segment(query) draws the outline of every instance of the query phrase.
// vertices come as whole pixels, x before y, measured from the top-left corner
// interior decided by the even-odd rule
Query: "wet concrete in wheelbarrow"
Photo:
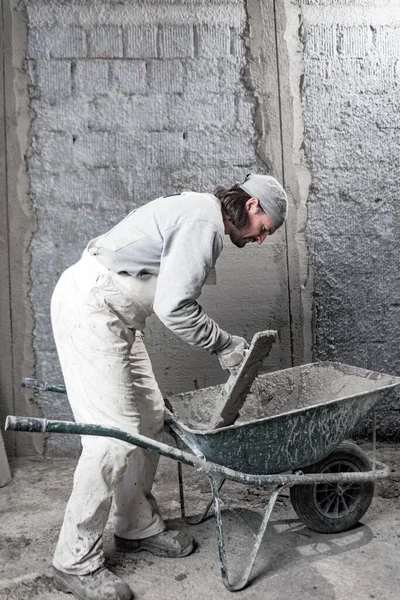
[[[138,600],[179,600],[194,597],[203,600],[232,598],[281,600],[294,598],[328,600],[398,600],[400,593],[400,476],[399,472],[400,446],[380,444],[376,456],[392,468],[392,478],[377,483],[374,500],[359,526],[348,532],[335,535],[318,534],[307,529],[299,520],[291,507],[287,490],[278,501],[267,530],[249,587],[233,595],[224,588],[220,576],[214,520],[210,518],[200,525],[189,528],[199,543],[195,553],[183,559],[161,559],[146,553],[127,555],[115,553],[112,542],[112,525],[110,521],[105,534],[105,550],[108,566],[131,586]],[[21,459],[12,462],[13,482],[0,490],[0,600],[55,600],[72,597],[56,591],[51,578],[51,560],[71,486],[76,459],[37,460]],[[156,484],[156,492],[162,512],[172,526],[187,527],[180,518],[176,472],[176,463],[162,458]],[[254,528],[260,521],[261,510],[267,497],[266,489],[228,483],[227,494],[233,507],[239,507],[240,515]],[[228,560],[233,578],[248,557],[252,543],[250,536],[228,513],[225,517]],[[198,514],[208,498],[208,483],[193,469],[186,469],[188,512]]]

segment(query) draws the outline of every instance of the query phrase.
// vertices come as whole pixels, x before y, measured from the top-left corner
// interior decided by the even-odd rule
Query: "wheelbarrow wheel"
[[[322,483],[311,485],[298,485],[290,488],[290,496],[293,508],[301,520],[313,531],[324,533],[339,533],[350,529],[356,525],[366,512],[372,500],[374,493],[374,482],[348,482],[346,483]],[[328,456],[317,463],[302,469],[304,473],[330,473],[371,471],[371,464],[366,454],[354,443],[350,441],[344,441]]]

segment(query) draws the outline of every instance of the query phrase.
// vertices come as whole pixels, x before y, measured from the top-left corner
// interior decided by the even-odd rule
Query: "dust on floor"
[[[377,483],[375,497],[361,524],[351,531],[335,535],[318,534],[309,530],[299,521],[290,504],[288,490],[277,502],[248,588],[235,594],[235,598],[281,600],[294,598],[326,600],[397,600],[400,593],[400,476],[399,472],[400,446],[380,444],[377,457],[391,467],[392,478]],[[51,575],[51,560],[71,487],[76,459],[19,459],[11,464],[14,480],[0,491],[0,600],[56,600],[70,597],[54,589]],[[112,543],[112,524],[110,520],[104,536],[107,565],[129,584],[138,600],[182,600],[192,596],[203,600],[233,598],[232,594],[225,589],[220,577],[214,521],[210,519],[190,529],[198,543],[195,554],[182,559],[161,559],[148,554],[128,555],[116,553]],[[179,501],[175,463],[162,458],[155,489],[162,512],[172,526],[186,527],[180,518]],[[255,486],[247,487],[230,483],[226,490],[231,505],[239,510],[240,517],[255,528],[268,495],[266,490]],[[248,532],[228,512],[225,516],[228,565],[234,575],[242,568],[250,552],[252,541]],[[197,515],[209,498],[208,483],[193,469],[188,468],[185,475],[188,511]]]

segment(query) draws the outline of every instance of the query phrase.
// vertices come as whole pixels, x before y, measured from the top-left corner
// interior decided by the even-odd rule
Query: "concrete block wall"
[[[115,2],[102,0],[53,2],[38,0],[27,3],[28,33],[26,68],[30,77],[31,142],[28,163],[30,189],[37,220],[37,229],[31,245],[31,298],[35,315],[34,346],[36,358],[36,377],[58,382],[61,377],[50,325],[49,308],[52,289],[64,269],[75,262],[90,239],[106,231],[131,210],[159,196],[184,189],[211,191],[221,184],[229,185],[242,179],[248,171],[265,169],[258,159],[256,147],[258,137],[253,118],[255,100],[244,78],[245,56],[244,34],[246,25],[245,4],[239,0],[164,0]],[[275,247],[265,245],[262,251],[253,249],[233,255],[228,248],[222,265],[218,288],[204,290],[202,302],[206,309],[225,329],[251,338],[257,330],[288,324],[285,275],[286,264],[284,240],[282,233]],[[222,382],[226,378],[215,359],[203,351],[191,350],[153,319],[147,333],[148,344],[156,375],[165,394]],[[50,418],[69,419],[71,414],[65,398],[43,394],[38,398],[44,414]],[[67,437],[62,442],[54,435],[48,445],[48,453],[73,451],[77,441]],[[273,360],[277,367],[291,362],[281,346]],[[274,285],[269,284],[265,263],[273,270]],[[248,268],[249,260],[255,267],[254,273]]]
[[[307,234],[315,273],[315,296],[316,313],[315,352],[318,359],[338,361],[400,375],[399,333],[400,254],[399,249],[400,201],[399,173],[400,161],[400,94],[400,6],[397,1],[353,0],[300,0],[296,3],[300,10],[300,34],[303,48],[304,72],[302,95],[306,151],[312,179],[308,204]],[[400,411],[399,396],[391,395],[378,413],[379,435],[384,438],[400,441]]]
[[[400,374],[398,348],[398,212],[400,7],[397,0],[83,0],[36,0],[23,3],[10,0],[4,28],[13,56],[3,61],[6,68],[6,121],[14,104],[16,128],[7,134],[8,178],[10,224],[2,227],[11,231],[11,287],[13,343],[6,339],[5,346],[13,351],[15,404],[21,414],[42,414],[51,418],[71,418],[67,402],[56,396],[39,397],[38,405],[17,399],[19,376],[33,375],[55,381],[61,378],[50,326],[49,305],[52,291],[61,272],[78,258],[87,241],[110,227],[132,209],[160,195],[184,189],[206,190],[241,179],[249,170],[272,170],[287,185],[291,206],[289,224],[260,248],[239,252],[228,245],[218,265],[218,287],[205,289],[201,301],[210,315],[229,331],[251,338],[255,331],[276,326],[282,337],[272,354],[268,368],[281,368],[312,359],[311,299],[315,304],[314,352],[317,359],[334,360]],[[191,350],[153,320],[146,335],[156,374],[165,394],[221,383],[223,376],[214,358],[201,351]],[[379,434],[387,439],[399,440],[399,397],[391,395],[379,413]],[[75,451],[76,440],[54,438],[48,444],[48,453]],[[25,159],[29,183],[24,177]]]

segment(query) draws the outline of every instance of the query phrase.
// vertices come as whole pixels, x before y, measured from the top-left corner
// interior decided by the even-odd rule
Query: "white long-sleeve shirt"
[[[205,312],[197,302],[206,279],[223,248],[224,228],[220,202],[212,195],[204,193],[186,192],[181,194],[159,198],[132,212],[107,233],[91,241],[87,248],[96,247],[97,259],[114,273],[127,273],[133,277],[146,278],[157,275],[157,281],[153,307],[155,313],[164,325],[189,344],[203,347],[210,351],[218,351],[229,343],[230,335],[221,329]]]

